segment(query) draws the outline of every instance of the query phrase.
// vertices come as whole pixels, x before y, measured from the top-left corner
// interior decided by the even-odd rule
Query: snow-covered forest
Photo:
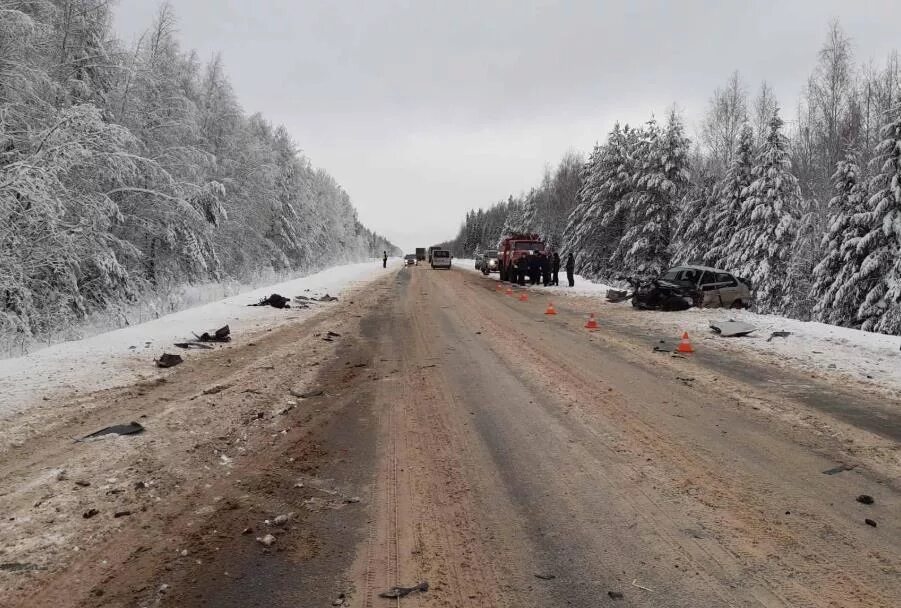
[[[554,248],[575,254],[578,273],[600,280],[654,276],[670,264],[699,263],[725,268],[752,281],[758,311],[901,335],[901,69],[896,51],[881,65],[856,63],[852,42],[837,24],[832,24],[797,104],[781,109],[767,83],[752,88],[736,71],[712,96],[692,142],[680,115],[672,110],[662,123],[653,118],[641,126],[616,125],[584,162],[571,153],[531,191],[468,214],[456,239],[444,244],[461,257],[494,246],[507,231],[538,232]]]
[[[77,324],[98,311],[125,310],[131,303],[187,285],[222,280],[247,281],[263,273],[289,274],[398,250],[360,224],[348,195],[329,174],[310,165],[283,127],[274,126],[259,114],[247,115],[239,104],[219,56],[206,61],[179,45],[173,8],[163,3],[154,22],[133,46],[124,45],[111,29],[113,3],[108,0],[0,0],[0,351],[36,340],[51,340],[59,330]]]

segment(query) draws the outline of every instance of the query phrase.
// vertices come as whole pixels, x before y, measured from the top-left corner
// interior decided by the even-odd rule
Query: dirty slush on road
[[[0,507],[7,516],[0,525],[0,562],[12,564],[0,577],[3,606],[246,606],[307,605],[341,593],[340,574],[349,568],[365,522],[366,488],[372,477],[378,412],[373,410],[372,389],[382,372],[374,368],[372,343],[384,318],[363,315],[384,305],[392,293],[390,280],[371,285],[358,301],[337,304],[306,322],[243,339],[133,386],[72,398],[66,408],[9,424],[4,433],[16,439],[2,456],[0,471],[7,492],[0,496]],[[138,419],[141,432],[72,444],[71,437],[114,420]],[[31,556],[30,562],[7,562],[6,555]]]
[[[440,273],[417,267],[391,273],[305,323],[289,326],[229,346],[136,386],[82,397],[42,431],[22,429],[25,440],[0,470],[5,487],[18,489],[0,497],[0,505],[17,519],[3,522],[0,532],[16,554],[47,556],[39,569],[0,574],[9,606],[388,606],[719,606],[897,606],[901,597],[896,444],[835,422],[784,395],[770,397],[760,387],[704,369],[703,358],[663,362],[645,346],[604,329],[586,332],[583,313],[562,307],[550,318],[543,296],[520,302],[495,291],[493,281],[460,272]],[[143,432],[73,445],[64,436],[135,417]]]

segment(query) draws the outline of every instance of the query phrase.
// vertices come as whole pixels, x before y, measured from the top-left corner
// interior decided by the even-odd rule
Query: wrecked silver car
[[[752,295],[749,281],[738,278],[724,270],[701,266],[678,266],[668,270],[658,278],[649,280],[627,279],[632,287],[631,291],[608,290],[607,299],[612,302],[618,302],[630,299],[634,307],[647,310],[678,311],[693,307],[720,308],[746,308],[751,304]]]
[[[708,308],[747,308],[751,305],[752,296],[750,282],[745,279],[739,278],[724,270],[703,266],[686,265],[672,268],[668,270],[660,277],[659,282],[677,286],[692,294],[694,306]]]

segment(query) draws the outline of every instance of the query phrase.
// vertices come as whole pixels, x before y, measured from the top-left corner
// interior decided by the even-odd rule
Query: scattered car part
[[[109,426],[83,437],[77,441],[82,441],[112,434],[121,436],[138,434],[142,433],[145,429],[140,423],[136,422],[129,422],[131,423]]]
[[[164,353],[159,359],[155,361],[157,367],[164,368],[170,368],[180,364],[185,360],[180,355],[174,354]]]
[[[379,594],[379,597],[392,599],[405,597],[414,592],[427,592],[429,588],[428,582],[424,581],[417,585],[412,587],[400,587],[396,586],[386,591]]]
[[[756,331],[756,327],[750,324],[730,319],[726,321],[711,321],[709,325],[714,332],[723,337],[741,337],[746,336],[752,332]]]

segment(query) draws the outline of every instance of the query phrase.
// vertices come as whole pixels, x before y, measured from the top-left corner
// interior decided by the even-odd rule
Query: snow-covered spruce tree
[[[715,201],[707,220],[706,231],[708,235],[709,243],[703,259],[706,264],[717,267],[726,266],[729,258],[729,244],[735,232],[744,202],[748,194],[748,189],[753,180],[754,156],[754,132],[747,122],[742,128],[738,144],[726,174],[715,188]]]
[[[675,263],[690,264],[705,263],[711,236],[709,227],[711,214],[717,200],[717,185],[712,174],[705,172],[688,189],[681,202],[677,216],[673,247],[673,259]]]
[[[789,293],[788,302],[782,312],[789,317],[806,321],[812,319],[812,311],[816,303],[813,293],[813,275],[814,269],[821,258],[823,224],[817,201],[809,199],[801,199],[794,214],[796,218],[793,243],[788,265],[788,277]]]
[[[837,325],[857,326],[857,311],[866,294],[873,286],[872,281],[862,280],[861,269],[865,258],[858,246],[869,230],[864,221],[868,214],[866,182],[862,177],[856,151],[848,151],[844,159],[837,163],[836,170],[832,177],[834,196],[829,203],[829,217],[827,230],[822,240],[823,255],[813,272],[812,296],[816,302],[813,311],[814,318],[820,321]]]
[[[729,243],[725,266],[739,275],[751,281],[755,292],[755,306],[761,313],[778,313],[785,311],[790,304],[789,265],[796,228],[796,220],[793,214],[800,204],[801,196],[797,179],[791,172],[787,140],[782,132],[783,122],[777,109],[771,118],[768,135],[758,152],[752,173],[753,178],[735,225],[735,231]]]
[[[677,209],[688,184],[687,156],[689,143],[680,120],[674,111],[670,115],[666,130],[661,130],[653,118],[647,125],[638,150],[639,158],[633,178],[636,190],[630,197],[627,221],[627,229],[613,254],[612,265],[635,277],[646,278],[657,276],[667,268],[670,263],[673,222]]]
[[[624,232],[628,213],[630,197],[635,188],[633,177],[640,139],[640,131],[631,128],[627,125],[621,129],[617,123],[609,135],[607,142],[596,151],[590,164],[586,166],[579,203],[570,215],[563,239],[563,253],[574,253],[577,272],[591,278],[613,278],[621,274],[623,268],[616,268],[611,263],[611,255],[618,245]]]
[[[862,280],[875,279],[875,284],[867,293],[858,311],[862,329],[891,334],[901,334],[901,108],[896,108],[891,121],[882,128],[881,135],[883,139],[876,149],[877,154],[871,162],[874,174],[871,189],[869,223],[870,229],[857,245],[858,251],[865,254],[859,273]]]

